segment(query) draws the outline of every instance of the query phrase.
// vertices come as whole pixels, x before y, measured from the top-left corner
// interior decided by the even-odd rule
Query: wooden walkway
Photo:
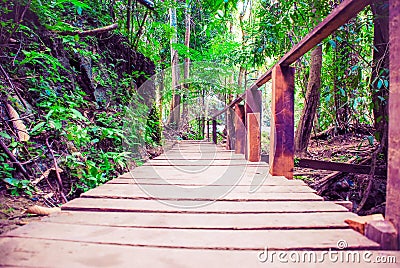
[[[347,249],[377,250],[380,246],[351,229],[344,223],[344,219],[355,216],[343,207],[332,202],[326,202],[301,181],[269,176],[267,163],[249,163],[241,156],[209,143],[182,142],[166,153],[136,169],[84,194],[80,197],[62,206],[62,212],[51,216],[39,222],[32,223],[0,236],[0,266],[43,267],[161,267],[219,267],[251,267],[267,265],[278,267],[287,265],[274,260],[273,264],[259,262],[260,253],[267,247],[269,251],[295,251],[300,254],[304,250],[320,251],[337,248],[338,241],[345,241]],[[349,266],[345,263],[334,263],[326,261],[326,266]],[[314,267],[308,263],[296,264],[301,267]],[[397,258],[400,262],[399,252],[392,252]]]

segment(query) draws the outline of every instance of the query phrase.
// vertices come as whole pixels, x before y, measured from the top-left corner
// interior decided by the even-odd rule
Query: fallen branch
[[[311,139],[323,139],[333,134],[331,133],[334,131],[335,127],[332,126],[325,130],[315,134],[312,137],[311,135]]]
[[[91,36],[100,34],[114,30],[118,28],[118,24],[117,23],[103,27],[85,31],[70,31],[56,32],[57,34],[66,36],[67,35],[77,35],[81,37],[87,36]]]
[[[328,186],[329,182],[336,178],[337,177],[343,172],[340,171],[336,171],[324,177],[316,182],[317,193],[320,194],[324,191],[325,191]],[[349,164],[356,160],[358,158],[354,157],[352,158],[345,163]]]
[[[0,211],[1,215],[2,214],[8,218],[10,218],[10,215],[2,211]]]
[[[371,192],[373,184],[373,178],[375,174],[377,159],[377,157],[381,151],[381,147],[379,145],[379,148],[373,153],[372,157],[371,168],[368,178],[368,184],[366,190],[360,203],[358,207],[357,208],[356,213],[359,213],[364,206]]]
[[[57,160],[54,155],[54,153],[49,143],[48,138],[46,138],[46,144],[52,156],[57,179],[59,187],[59,191],[64,203],[67,203],[68,201],[64,193],[63,192],[63,186],[61,177],[59,171],[60,170],[58,166]]]
[[[16,158],[13,154],[4,143],[0,138],[0,145],[3,150],[16,166],[24,176],[26,179],[30,180],[30,177],[28,173],[24,167],[22,165]]]
[[[0,69],[11,87],[14,91],[17,96],[23,105],[25,109],[26,107],[27,109],[27,105],[25,101],[22,97],[20,93],[17,89],[12,82],[10,77],[0,63]]]
[[[10,34],[8,39],[7,39],[5,43],[8,44],[12,38],[12,37],[19,27],[20,25],[23,21],[25,14],[29,9],[31,4],[31,0],[29,0],[27,4],[24,8],[23,12],[21,14],[20,18],[16,21],[15,25]]]
[[[294,171],[293,176],[312,176],[317,174],[318,173],[314,172],[310,171],[312,172],[295,172]]]
[[[57,169],[53,167],[47,170],[38,178],[33,181],[32,184],[35,185],[37,184],[44,179],[47,179],[48,175],[49,177],[50,172],[54,170],[55,172],[56,170]],[[63,170],[59,168],[58,169],[57,171],[61,173],[62,171],[63,173]]]
[[[297,167],[307,168],[321,170],[326,170],[337,171],[356,174],[370,174],[371,166],[369,165],[352,164],[348,163],[334,162],[317,160],[309,159],[300,159],[296,164]],[[375,167],[375,174],[383,176],[386,175],[386,167]]]

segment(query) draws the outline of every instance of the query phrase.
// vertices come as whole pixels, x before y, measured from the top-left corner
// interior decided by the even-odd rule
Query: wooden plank
[[[327,170],[338,171],[347,173],[364,174],[369,174],[370,172],[371,166],[366,165],[362,165],[343,163],[324,161],[309,159],[300,159],[295,166],[300,167],[321,170]],[[386,174],[386,169],[381,167],[375,167],[375,175],[380,175],[382,176]]]
[[[312,193],[308,187],[304,186],[293,186],[289,187],[271,186],[262,188],[253,193],[249,192],[250,187],[244,187],[247,189],[236,189],[235,186],[214,186],[196,187],[169,185],[140,185],[130,184],[126,185],[118,184],[106,184],[82,194],[81,197],[88,198],[132,199],[135,200],[191,200],[216,201],[214,200],[238,202],[249,201],[323,201],[322,197]],[[293,188],[292,192],[289,192],[291,188]]]
[[[327,249],[337,247],[337,242],[345,237],[348,245],[347,249],[378,249],[379,245],[360,234],[350,229],[340,229],[339,233],[337,229],[309,229],[279,230],[204,230],[182,229],[158,229],[132,228],[101,226],[94,226],[41,222],[32,222],[30,224],[14,230],[6,234],[7,237],[20,237],[35,238],[108,244],[134,246],[176,248],[198,249],[263,250],[267,245],[270,250],[313,249]]]
[[[229,152],[228,150],[220,148],[212,147],[200,147],[198,148],[190,148],[192,149],[184,148],[176,148],[172,149],[167,153],[181,153],[187,154],[194,153],[212,153],[216,154],[220,153]]]
[[[244,166],[211,166],[207,167],[201,166],[142,166],[133,170],[131,174],[127,177],[137,179],[158,178],[166,180],[173,179],[173,180],[180,179],[185,179],[189,181],[200,181],[208,184],[211,182],[220,182],[229,183],[233,185],[239,181],[245,179],[253,178],[264,175],[264,177],[268,177],[269,168],[268,166],[260,165],[248,165]]]
[[[227,185],[228,187],[224,185],[216,185],[194,186],[188,185],[182,186],[174,185],[144,185],[140,184],[105,184],[98,187],[87,192],[82,194],[83,197],[87,194],[95,192],[106,192],[110,193],[115,192],[116,194],[121,193],[129,193],[136,194],[140,192],[146,191],[153,192],[165,192],[172,193],[175,191],[185,191],[202,194],[202,192],[197,190],[202,190],[214,192],[223,191],[230,188],[230,194],[243,194],[243,196],[250,193],[251,187],[245,186]],[[314,193],[316,191],[307,186],[285,186],[279,185],[271,186],[273,185],[264,186],[262,185],[257,188],[256,192],[250,194],[253,195],[260,193]]]
[[[198,185],[228,185],[232,186],[239,185],[251,185],[253,188],[258,186],[279,184],[284,185],[304,185],[304,182],[298,181],[293,184],[288,183],[286,178],[282,177],[274,177],[268,174],[269,169],[264,167],[248,166],[244,169],[240,166],[223,167],[219,166],[218,168],[227,168],[224,170],[219,170],[211,169],[212,167],[202,170],[198,170],[196,173],[195,167],[190,167],[189,172],[183,171],[176,168],[164,167],[141,167],[147,169],[135,170],[131,173],[124,174],[119,177],[120,180],[126,180],[131,183],[158,184],[175,184]],[[196,167],[200,169],[201,167]]]
[[[294,157],[294,72],[294,68],[288,67],[282,67],[278,65],[273,70],[272,97],[272,104],[271,108],[272,112],[272,117],[270,141],[270,174],[275,175],[284,176],[289,179],[293,179]]]
[[[211,166],[244,166],[248,165],[257,166],[269,166],[264,162],[256,162],[258,163],[251,162],[241,159],[186,159],[188,160],[180,159],[173,159],[166,161],[168,159],[153,159],[155,160],[150,160],[145,163],[144,166],[202,166],[206,167]]]
[[[122,246],[77,242],[36,239],[10,238],[0,238],[0,266],[23,267],[37,267],[39,263],[41,267],[104,267],[157,267],[161,268],[182,267],[202,268],[207,267],[259,267],[272,266],[277,268],[288,267],[292,263],[285,252],[279,251],[269,252],[265,263],[261,263],[258,258],[262,251],[240,251],[218,250],[176,249]],[[395,256],[399,261],[400,251],[374,251],[371,252],[371,261],[379,257]],[[327,257],[323,263],[324,267],[335,267],[344,268],[349,267],[349,263],[341,262],[331,263]],[[295,267],[303,268],[314,267],[313,262],[295,262]],[[351,263],[351,267],[362,268],[367,265],[364,261]],[[372,261],[366,266],[373,268],[382,267],[381,263]],[[384,267],[398,267],[398,263],[386,263]],[[317,259],[321,259],[321,251],[313,251]],[[303,251],[292,251],[295,255],[303,256]],[[273,252],[275,258],[271,258]],[[282,256],[279,260],[276,256]]]
[[[97,211],[120,212],[143,212],[186,213],[229,214],[243,214],[266,213],[290,213],[337,212],[347,212],[347,209],[332,202],[322,201],[273,201],[263,202],[259,201],[249,202],[238,202],[220,201],[207,203],[208,205],[204,207],[204,201],[170,201],[166,204],[156,200],[142,200],[120,199],[79,198],[77,198],[62,206],[62,210],[69,211]]]
[[[216,154],[214,153],[190,153],[192,154],[184,153],[169,153],[158,156],[160,157],[154,158],[157,160],[180,160],[184,159],[189,160],[229,160],[234,159],[245,160],[244,156],[242,155],[235,155],[232,153],[228,152],[223,154],[221,153]]]
[[[247,151],[247,157],[248,161],[253,162],[259,162],[261,159],[261,138],[260,113],[248,113],[247,116],[247,148],[246,153]]]
[[[390,54],[390,76],[389,107],[389,116],[388,157],[388,171],[386,201],[386,219],[393,223],[397,231],[398,248],[400,248],[400,175],[400,124],[398,123],[400,119],[400,28],[399,24],[400,18],[400,5],[399,1],[389,0],[389,20]]]
[[[147,179],[135,180],[131,178],[123,177],[125,178],[117,178],[106,183],[109,184],[134,184],[138,183],[142,185],[149,184],[154,185],[158,185],[173,184],[179,186],[204,186],[209,184],[202,182],[189,182],[186,180],[169,180],[167,181],[159,179]],[[288,179],[282,180],[269,179],[264,181],[261,185],[266,186],[278,186],[276,185],[285,186],[298,186],[303,185],[301,186],[307,185],[303,181],[299,180],[286,180]],[[248,187],[256,184],[249,180],[247,181],[241,181],[236,184],[237,187],[242,186],[246,186]],[[223,184],[222,183],[218,184],[213,184],[214,185],[232,185],[231,183],[227,183]]]
[[[267,229],[316,229],[339,228],[347,229],[348,225],[343,221],[347,218],[356,216],[349,212],[332,212],[310,213],[252,214],[216,214],[211,216],[206,214],[182,214],[160,213],[132,213],[104,212],[100,213],[96,212],[70,212],[62,212],[44,219],[44,221],[48,222],[69,224],[92,225],[123,227],[148,228],[164,228],[187,229],[218,229],[247,230],[252,229],[256,230]]]
[[[244,105],[236,104],[235,107],[235,132],[236,138],[235,153],[238,154],[244,154],[245,152],[246,131],[245,124],[245,110]]]

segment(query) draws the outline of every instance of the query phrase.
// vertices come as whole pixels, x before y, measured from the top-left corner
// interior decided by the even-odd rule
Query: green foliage
[[[23,38],[21,47],[16,53],[12,52],[4,57],[13,59],[12,64],[3,64],[14,77],[24,76],[24,97],[29,99],[33,113],[26,122],[31,141],[25,144],[19,142],[7,131],[0,130],[0,138],[6,141],[8,148],[18,153],[19,160],[29,162],[33,159],[37,164],[31,168],[37,178],[46,170],[53,166],[53,159],[49,151],[54,150],[60,168],[64,170],[62,174],[63,180],[72,187],[71,194],[78,189],[85,191],[113,178],[133,165],[138,165],[143,156],[140,152],[140,146],[144,146],[146,142],[152,145],[161,143],[161,130],[157,120],[158,112],[151,115],[147,121],[148,109],[142,105],[143,101],[136,91],[136,80],[147,76],[144,72],[135,70],[130,73],[121,73],[119,64],[127,59],[114,59],[109,51],[94,52],[93,47],[98,48],[98,37],[59,36],[47,33],[50,38],[40,38],[44,35],[35,27],[36,21],[16,25],[16,31]],[[113,22],[109,14],[109,6],[87,1],[50,1],[32,0],[31,8],[38,16],[41,23],[49,30],[57,32],[80,31],[107,25]],[[0,154],[0,160],[5,163],[0,169],[0,174],[13,194],[30,193],[34,190],[28,181],[15,178],[16,172],[7,163],[8,159],[7,155]],[[96,89],[94,102],[78,81],[69,78],[80,78],[84,70],[90,75],[92,88]],[[1,31],[10,31],[16,24],[12,20],[6,21],[0,20]],[[124,120],[126,116],[131,118],[131,129],[127,130]],[[72,63],[81,59],[85,62],[85,66]],[[42,145],[47,138],[52,148]],[[8,92],[2,90],[0,94],[7,96]]]
[[[161,145],[162,139],[162,128],[160,122],[160,115],[156,104],[154,104],[147,119],[146,125],[145,136],[145,140],[146,144],[149,144],[154,146]]]
[[[28,195],[31,196],[35,189],[34,188],[29,180],[19,180],[11,177],[2,178],[2,180],[8,185],[8,189],[12,195],[18,196],[22,194],[23,193]],[[8,171],[12,171],[13,169],[7,164],[6,163],[4,168],[3,166],[3,170],[9,169],[8,170]]]

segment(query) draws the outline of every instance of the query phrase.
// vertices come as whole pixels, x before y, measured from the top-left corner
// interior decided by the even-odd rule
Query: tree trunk
[[[373,106],[374,122],[376,132],[376,136],[379,141],[386,156],[386,150],[388,143],[388,104],[389,90],[388,86],[389,76],[389,54],[388,50],[389,42],[389,4],[387,0],[379,1],[371,5],[374,18],[374,41],[373,60],[371,86]],[[384,84],[386,80],[388,84]]]
[[[321,72],[322,64],[322,46],[318,45],[311,53],[311,58],[310,71],[305,99],[305,103],[299,123],[296,131],[295,140],[295,150],[296,154],[304,154],[307,148],[310,138],[316,112],[319,105],[320,99]]]
[[[131,20],[132,4],[132,0],[128,0],[127,7],[126,25],[126,28],[129,36],[129,33],[131,29]]]
[[[341,64],[336,64],[334,68],[334,82],[333,89],[334,93],[335,111],[336,127],[340,130],[347,130],[350,116],[350,110],[348,96],[348,92],[346,82],[346,76],[345,71],[349,65],[350,57],[349,48],[346,42],[336,44],[338,45],[335,51],[335,62],[339,62]]]
[[[170,25],[175,30],[170,43],[171,45],[171,63],[172,83],[172,87],[173,95],[171,105],[171,109],[169,118],[168,122],[172,125],[171,127],[176,130],[178,129],[180,118],[180,103],[181,97],[180,99],[179,84],[179,79],[180,75],[178,63],[179,63],[178,55],[177,51],[173,48],[173,44],[177,44],[177,24],[176,7],[169,9],[170,15]]]
[[[244,86],[244,90],[245,88],[246,90],[245,85],[243,85],[244,75],[245,77],[246,70],[245,68],[241,66],[239,72],[238,78],[238,82],[239,92],[243,92],[241,90]]]
[[[189,79],[190,71],[190,59],[188,56],[185,58],[184,73],[184,77],[185,83],[184,85],[185,91],[183,95],[182,104],[183,105],[181,123],[181,128],[180,126],[181,131],[185,131],[184,127],[188,124],[188,116],[187,97],[187,93],[189,85],[188,86],[187,80]],[[189,51],[190,46],[191,24],[191,19],[190,8],[188,5],[185,10],[185,29],[186,27],[185,36],[185,45],[187,49],[187,54]]]

